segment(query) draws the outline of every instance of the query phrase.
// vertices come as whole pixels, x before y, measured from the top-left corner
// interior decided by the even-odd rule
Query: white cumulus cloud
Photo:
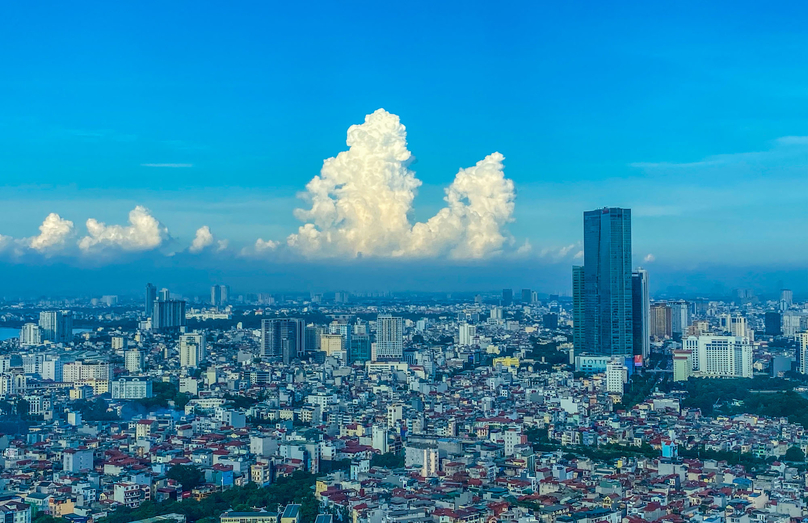
[[[310,181],[302,195],[311,205],[309,209],[297,209],[294,215],[304,223],[295,234],[288,236],[287,245],[308,257],[330,256],[425,257],[447,254],[455,258],[482,258],[500,251],[507,239],[504,225],[512,220],[515,194],[513,182],[504,177],[502,154],[493,153],[473,166],[459,171],[453,182],[445,191],[446,206],[426,222],[412,224],[409,219],[417,189],[422,184],[409,167],[414,159],[407,147],[406,130],[397,116],[380,109],[366,117],[365,123],[349,127],[347,138],[349,149],[325,161],[321,173]]]
[[[190,253],[200,253],[207,247],[214,243],[214,237],[209,227],[210,226],[202,226],[196,232],[195,237],[189,249]]]
[[[645,263],[649,263],[654,262],[656,258],[655,257],[654,255],[649,253],[643,259],[643,260]]]
[[[255,243],[254,247],[256,252],[263,252],[276,249],[279,245],[279,242],[274,241],[270,240],[264,240],[259,238]]]
[[[44,252],[59,249],[65,246],[66,241],[74,233],[74,226],[73,222],[62,218],[56,213],[50,213],[39,227],[40,234],[36,236],[29,238],[24,241],[28,247],[39,252]]]
[[[150,211],[142,206],[136,206],[129,214],[129,225],[107,225],[92,218],[87,220],[86,225],[89,234],[80,240],[79,246],[84,252],[95,248],[116,247],[126,251],[145,251],[157,248],[169,237],[167,228],[151,215]]]

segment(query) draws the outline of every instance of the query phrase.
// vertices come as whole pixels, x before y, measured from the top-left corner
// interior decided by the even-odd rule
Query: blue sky
[[[320,170],[323,160],[346,150],[345,131],[381,106],[400,117],[407,130],[408,147],[417,160],[411,167],[422,182],[409,217],[425,222],[444,206],[443,193],[461,167],[469,167],[496,150],[505,155],[505,176],[515,184],[516,198],[511,221],[502,228],[512,251],[475,263],[501,265],[503,258],[565,276],[579,247],[582,211],[606,205],[633,208],[635,259],[675,282],[675,274],[748,270],[795,271],[808,257],[806,195],[808,184],[808,118],[808,5],[794,1],[775,4],[679,2],[571,3],[506,2],[309,3],[87,2],[80,5],[57,3],[5,5],[0,28],[0,56],[6,72],[0,79],[0,235],[16,238],[32,237],[49,212],[74,222],[77,239],[86,234],[86,219],[125,225],[128,211],[141,204],[169,230],[174,251],[189,244],[203,224],[234,249],[252,245],[258,237],[283,243],[302,223],[292,212],[306,203],[295,197]],[[97,261],[24,257],[0,262],[57,271],[60,266],[98,266]],[[154,257],[128,254],[113,259],[116,264],[137,264]],[[217,262],[179,257],[202,272]],[[514,252],[527,241],[533,248],[520,256]],[[222,264],[248,263],[231,255]],[[165,262],[147,264],[158,274]],[[555,287],[568,285],[560,275]]]

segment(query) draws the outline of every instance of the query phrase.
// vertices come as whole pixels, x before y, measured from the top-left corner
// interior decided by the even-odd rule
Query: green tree
[[[795,462],[805,462],[805,455],[803,451],[799,448],[795,446],[791,446],[786,452],[784,458],[786,461]]]
[[[204,482],[204,474],[196,466],[182,465],[176,465],[170,469],[166,475],[167,478],[172,479],[178,482],[182,485],[184,491],[190,491]]]

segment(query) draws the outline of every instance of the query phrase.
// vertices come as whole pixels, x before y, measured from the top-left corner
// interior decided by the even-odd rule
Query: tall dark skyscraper
[[[650,333],[649,329],[650,313],[650,300],[648,282],[648,272],[641,268],[632,273],[632,303],[634,356],[641,356],[644,363],[650,354]]]
[[[764,318],[765,326],[765,334],[768,335],[777,336],[782,334],[782,326],[781,313],[774,311],[767,311]]]
[[[632,288],[631,209],[613,208],[604,208],[584,213],[584,345],[587,352],[603,355],[633,355],[633,340]]]
[[[157,287],[150,283],[147,283],[145,291],[145,313],[146,317],[152,317],[154,308],[154,302],[157,297]]]
[[[573,318],[573,342],[574,352],[577,356],[584,351],[584,319],[585,315],[584,310],[584,266],[573,266],[573,275],[572,279],[573,293],[573,308],[572,312]]]
[[[512,304],[513,302],[513,290],[511,289],[503,289],[502,294],[502,305],[504,306],[508,306]]]

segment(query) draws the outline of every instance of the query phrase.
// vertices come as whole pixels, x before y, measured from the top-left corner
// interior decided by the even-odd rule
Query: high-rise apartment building
[[[38,346],[42,343],[41,330],[37,324],[33,323],[25,323],[21,329],[20,334],[20,345],[24,347]]]
[[[650,301],[648,277],[648,272],[641,268],[632,273],[632,295],[633,355],[642,357],[644,363],[650,355]]]
[[[186,325],[186,302],[182,300],[162,299],[168,294],[167,290],[165,294],[161,291],[159,299],[155,300],[153,306],[152,329],[156,331],[172,331],[179,330]]]
[[[662,340],[671,338],[672,334],[672,317],[671,308],[665,303],[655,303],[650,309],[649,320],[650,332],[650,336],[657,340]]]
[[[573,307],[572,311],[573,321],[573,345],[575,354],[580,355],[584,350],[584,319],[585,315],[584,298],[584,266],[573,266],[572,286],[573,292]]]
[[[782,289],[780,292],[780,309],[785,310],[789,309],[793,304],[793,294],[792,290],[786,289]]]
[[[460,346],[470,346],[474,344],[474,339],[476,336],[476,326],[465,323],[461,323],[459,327],[459,335],[458,340]]]
[[[633,354],[632,276],[631,209],[613,208],[604,208],[584,213],[584,350],[595,354],[617,356]]]
[[[141,351],[135,348],[135,349],[125,351],[124,355],[125,369],[131,374],[138,374],[142,372],[145,366],[145,361],[144,352]]]
[[[681,336],[687,332],[687,329],[690,323],[690,311],[688,302],[681,300],[676,300],[668,303],[671,310],[671,330],[672,334]]]
[[[150,283],[147,283],[145,290],[145,316],[149,318],[152,317],[154,308],[154,303],[157,298],[157,287]]]
[[[287,362],[295,358],[302,357],[305,351],[305,323],[302,319],[290,318],[262,319],[261,326],[261,357],[276,359],[280,358]]]
[[[531,304],[533,300],[533,293],[531,289],[522,289],[521,292],[521,300],[522,304]]]
[[[381,313],[377,318],[376,327],[376,349],[375,360],[400,360],[403,355],[403,318]]]
[[[73,321],[73,315],[71,311],[41,311],[39,318],[39,325],[41,341],[50,341],[54,343],[69,343],[72,341]]]
[[[225,285],[213,285],[211,288],[211,304],[215,307],[223,307],[229,303],[229,297],[230,291],[229,286]]]
[[[204,333],[196,333],[181,334],[179,343],[180,361],[181,367],[198,368],[206,356],[206,337]]]

